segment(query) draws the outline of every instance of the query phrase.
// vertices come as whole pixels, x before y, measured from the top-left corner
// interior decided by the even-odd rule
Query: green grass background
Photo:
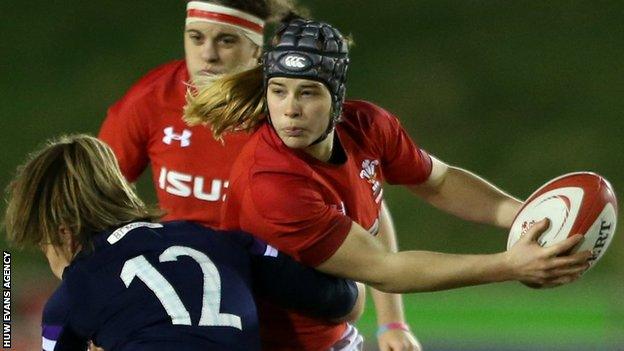
[[[443,160],[476,172],[522,199],[547,180],[569,171],[590,170],[604,174],[619,192],[624,188],[623,161],[624,99],[624,4],[620,1],[392,1],[319,0],[303,2],[317,18],[331,22],[355,39],[349,75],[348,97],[370,99],[397,114],[418,144]],[[0,170],[0,184],[6,185],[24,156],[49,137],[68,132],[96,132],[108,106],[121,96],[136,79],[158,64],[182,56],[183,1],[164,0],[115,2],[90,2],[69,0],[61,2],[3,2],[0,6]],[[455,291],[405,296],[407,318],[423,343],[430,349],[487,350],[624,350],[624,248],[620,229],[604,259],[578,283],[552,290],[534,291],[513,283],[462,289]],[[402,189],[389,187],[386,195],[396,223],[402,248],[469,253],[498,252],[505,248],[505,231],[463,222],[431,208]],[[38,253],[12,250],[15,293],[25,299],[49,288],[45,263]],[[369,336],[375,329],[371,308],[358,326]],[[154,200],[148,176],[138,186],[144,198]],[[26,313],[18,305],[13,313],[18,318]]]

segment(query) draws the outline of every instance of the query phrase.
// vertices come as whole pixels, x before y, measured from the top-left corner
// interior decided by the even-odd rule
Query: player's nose
[[[212,41],[208,40],[207,39],[203,45],[202,44],[201,51],[201,59],[206,62],[213,63],[218,62],[219,60],[219,54],[216,46]]]
[[[296,118],[300,116],[301,114],[301,107],[299,103],[295,97],[291,95],[290,95],[286,98],[285,105],[284,115],[291,118]]]

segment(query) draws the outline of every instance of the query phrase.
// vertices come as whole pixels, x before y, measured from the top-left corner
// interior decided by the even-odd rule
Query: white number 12
[[[242,330],[241,320],[239,316],[226,313],[219,313],[221,300],[221,281],[217,268],[207,255],[190,247],[178,246],[172,246],[165,250],[159,257],[159,262],[168,262],[177,261],[178,256],[188,256],[195,260],[200,266],[204,277],[202,307],[201,315],[198,326],[225,326],[232,327]],[[145,257],[141,255],[126,261],[122,269],[120,276],[127,288],[135,277],[139,278],[157,297],[172,320],[172,324],[181,325],[191,325],[190,315],[172,285],[147,261]]]

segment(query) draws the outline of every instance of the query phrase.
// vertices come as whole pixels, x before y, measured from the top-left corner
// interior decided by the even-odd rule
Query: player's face
[[[193,22],[186,25],[184,35],[185,55],[188,71],[193,82],[199,86],[215,80],[219,75],[235,73],[255,67],[257,64],[261,49],[250,40],[238,29],[222,24],[199,22]]]
[[[331,111],[331,95],[326,86],[320,82],[303,79],[276,77],[269,80],[267,92],[267,102],[272,124],[281,139],[288,147],[298,149],[307,148],[325,132],[329,123]]]

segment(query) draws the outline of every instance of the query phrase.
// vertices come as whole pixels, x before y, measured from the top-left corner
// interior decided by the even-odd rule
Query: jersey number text
[[[159,257],[159,262],[168,262],[177,261],[178,256],[187,256],[195,260],[199,265],[204,276],[202,307],[201,315],[198,326],[225,326],[232,327],[242,330],[240,317],[232,314],[220,313],[221,291],[221,281],[217,268],[207,255],[190,247],[178,246],[172,246],[165,250]],[[157,297],[172,320],[172,324],[181,325],[191,325],[190,315],[172,285],[147,260],[142,254],[125,262],[120,275],[126,286],[129,287],[134,278],[138,277]]]

